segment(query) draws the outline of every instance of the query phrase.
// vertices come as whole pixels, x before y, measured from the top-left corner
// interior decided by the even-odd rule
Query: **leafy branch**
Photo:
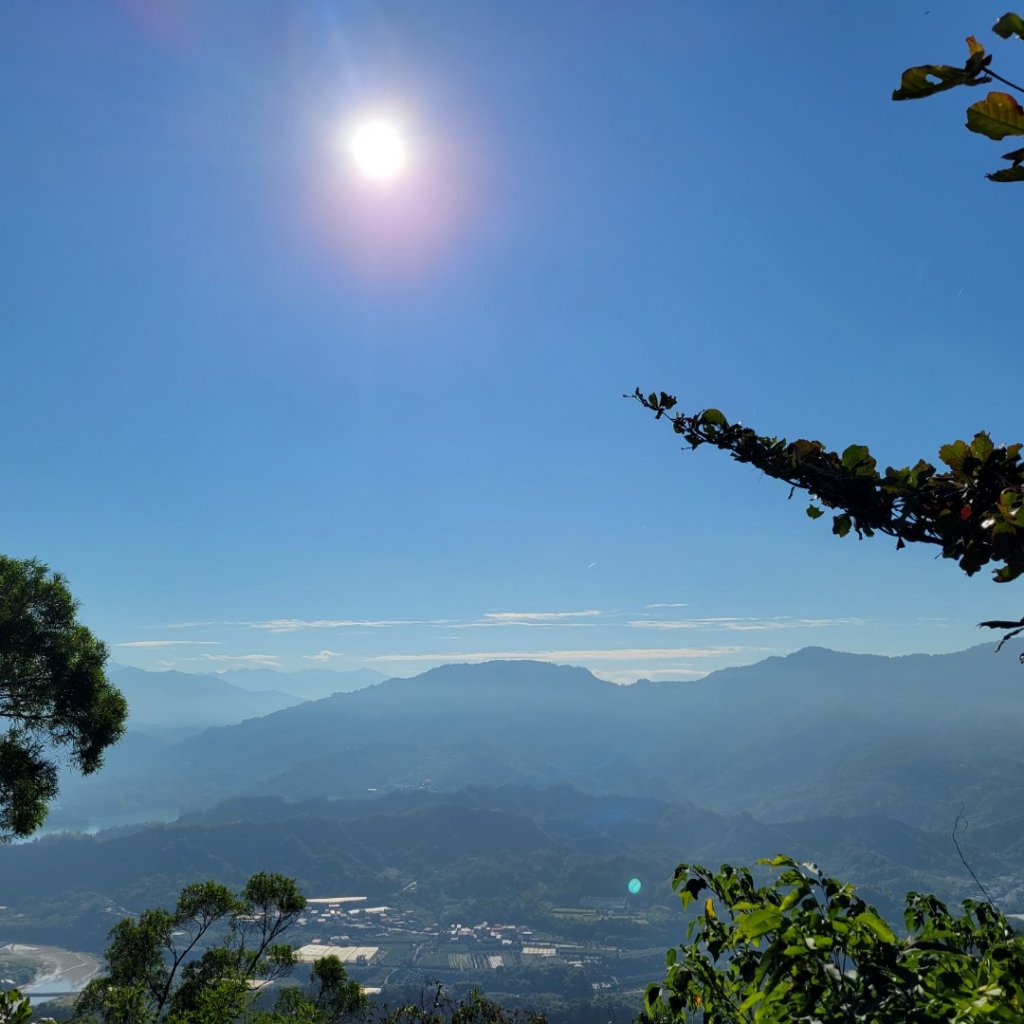
[[[970,442],[956,440],[938,450],[945,471],[922,459],[912,466],[880,470],[867,446],[852,444],[840,453],[828,450],[821,441],[764,436],[738,423],[731,423],[721,411],[711,408],[689,415],[676,411],[677,399],[665,392],[644,394],[638,387],[631,396],[659,419],[666,418],[691,451],[706,444],[728,452],[735,459],[791,486],[790,496],[797,490],[806,491],[813,500],[806,510],[809,517],[817,520],[833,509],[832,532],[842,538],[854,532],[860,539],[879,533],[896,538],[897,550],[912,542],[938,546],[944,558],[954,559],[969,577],[994,562],[993,577],[997,582],[1009,582],[1024,574],[1024,466],[1021,443],[997,447],[987,433],[980,432]],[[1024,617],[1018,622],[997,620],[979,624],[985,627],[1011,629],[1003,641],[1024,630]]]
[[[934,64],[911,67],[903,72],[900,87],[893,92],[892,99],[896,101],[924,98],[960,86],[977,86],[997,80],[1017,92],[1024,93],[1024,88],[991,69],[992,57],[973,35],[967,37],[968,59],[962,67]],[[1008,93],[994,91],[968,108],[966,126],[970,130],[998,141],[1009,135],[1024,135],[1024,108]],[[990,180],[1000,182],[1024,181],[1024,147],[1005,154],[1001,158],[1012,162],[1010,167],[1001,169],[987,175]],[[1007,13],[998,19],[991,31],[1005,40],[1015,36],[1024,41],[1024,19],[1013,13]]]

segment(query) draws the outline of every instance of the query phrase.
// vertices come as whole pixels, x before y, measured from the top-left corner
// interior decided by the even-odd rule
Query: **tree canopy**
[[[107,647],[77,620],[77,604],[62,577],[37,560],[19,560],[0,555],[0,727],[7,729],[0,734],[0,841],[30,834],[43,823],[49,804],[58,791],[58,757],[62,752],[79,771],[86,775],[101,767],[104,751],[123,735],[128,706],[120,692],[107,680],[104,670],[108,656]]]
[[[312,1024],[334,1024],[364,1009],[365,999],[358,984],[350,980],[337,957],[328,956],[312,964],[309,991],[293,986],[281,988],[271,1009],[259,1009],[252,1002],[259,985],[284,978],[297,963],[293,948],[280,940],[307,904],[292,878],[258,872],[237,895],[215,881],[191,884],[183,889],[173,910],[155,908],[119,922],[111,931],[106,955],[107,975],[91,981],[75,1003],[75,1021],[109,1024],[152,1024],[164,1020],[182,1024],[225,1024],[245,1016],[256,1024],[272,1024],[287,1020],[300,1020]]]
[[[460,1000],[453,1000],[441,984],[435,984],[431,1000],[422,999],[419,1003],[406,1003],[391,1009],[385,1009],[380,1018],[380,1024],[547,1024],[546,1015],[527,1009],[510,1009],[497,1003],[475,990]]]
[[[968,59],[962,67],[940,64],[921,65],[906,69],[902,75],[900,87],[893,92],[892,99],[896,101],[925,98],[959,86],[973,87],[997,80],[1015,91],[1024,93],[1024,89],[993,69],[992,56],[973,35],[967,37]],[[966,128],[998,142],[1008,136],[1024,136],[1024,108],[1007,92],[993,91],[967,109]],[[1002,158],[1011,162],[1011,166],[988,174],[990,180],[998,182],[1024,182],[1024,147],[1004,154]],[[1007,13],[1000,17],[992,27],[992,31],[1004,40],[1015,38],[1024,41],[1024,19],[1016,13]]]

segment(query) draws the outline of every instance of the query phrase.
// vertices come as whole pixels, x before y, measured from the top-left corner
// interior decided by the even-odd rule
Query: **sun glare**
[[[406,164],[407,152],[401,135],[394,125],[385,121],[371,121],[362,125],[352,133],[349,144],[350,153],[357,167],[366,177],[380,181],[388,181],[398,176]]]

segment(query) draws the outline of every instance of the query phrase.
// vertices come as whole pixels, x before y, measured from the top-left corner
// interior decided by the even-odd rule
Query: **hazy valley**
[[[130,693],[139,721],[95,778],[68,778],[50,825],[80,829],[113,814],[135,823],[93,835],[66,833],[0,849],[6,908],[0,912],[0,932],[6,939],[101,952],[110,926],[123,915],[171,899],[187,882],[210,877],[234,886],[258,870],[294,876],[309,897],[362,896],[381,914],[308,921],[295,940],[330,940],[333,931],[376,951],[370,963],[351,968],[365,984],[403,992],[424,976],[482,984],[514,1001],[532,993],[587,995],[566,982],[566,971],[584,970],[590,994],[625,1004],[659,972],[663,950],[681,939],[685,922],[669,884],[678,861],[745,863],[781,852],[819,862],[831,873],[853,882],[891,919],[898,919],[907,889],[930,891],[953,901],[977,892],[949,837],[961,811],[971,826],[959,839],[971,864],[1005,912],[1024,912],[1023,759],[1018,752],[1024,697],[1016,658],[981,647],[955,655],[890,658],[850,655],[814,648],[689,682],[612,685],[582,669],[519,661],[446,666],[409,679],[391,679],[301,702],[270,674],[241,679],[121,670],[113,676]],[[504,945],[489,932],[453,934],[484,922],[504,922],[521,930]],[[643,883],[638,895],[625,892],[634,877]],[[552,954],[523,954],[538,942]],[[141,724],[163,714],[160,729]]]

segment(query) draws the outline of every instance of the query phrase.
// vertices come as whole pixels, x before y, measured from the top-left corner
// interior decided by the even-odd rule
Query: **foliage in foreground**
[[[260,873],[251,877],[238,895],[212,881],[185,886],[174,909],[148,909],[136,918],[126,918],[113,927],[105,954],[108,974],[91,982],[76,1000],[73,1020],[79,1024],[295,1024],[339,1024],[350,1021],[362,1024],[547,1024],[543,1015],[504,1008],[475,991],[457,1002],[438,984],[426,999],[392,1008],[372,1008],[358,983],[350,979],[337,956],[326,956],[312,963],[308,986],[287,985],[277,988],[273,999],[260,999],[261,985],[285,978],[297,963],[294,948],[279,940],[307,905],[293,880],[276,874]],[[5,1004],[0,993],[0,1024],[23,1024],[26,1003],[14,992]]]
[[[210,998],[200,1010],[187,1019],[201,1021],[205,1024],[234,1024],[237,1020],[250,1024],[328,1024],[333,1021],[347,1020],[357,1024],[547,1024],[546,1015],[532,1011],[505,1008],[474,989],[462,999],[454,1000],[439,983],[432,986],[432,998],[393,1007],[371,1007],[359,992],[359,986],[350,980],[332,987],[327,978],[344,976],[344,969],[336,957],[330,956],[318,961],[312,969],[312,980],[319,990],[311,994],[293,986],[283,989],[270,1009],[258,1009],[240,992],[241,998],[220,998],[211,990]],[[16,990],[0,991],[0,1024],[29,1024],[33,1012],[30,1000]],[[127,1024],[143,1018],[133,1016],[129,1008],[129,1014],[115,1018]],[[83,1019],[76,1013],[75,1021]]]
[[[696,865],[679,865],[672,883],[684,907],[703,906],[689,925],[687,943],[667,952],[668,976],[646,992],[645,1013],[652,1020],[709,1024],[782,1024],[786,1022],[909,1024],[1024,1020],[1024,942],[991,904],[964,901],[962,914],[953,914],[934,896],[909,893],[906,906],[907,938],[898,938],[888,924],[848,886],[823,875],[817,867],[781,856],[763,863],[772,874],[760,885],[748,869],[723,866],[717,873]],[[80,1024],[289,1024],[547,1024],[542,1014],[507,1010],[476,992],[456,1002],[438,985],[430,998],[392,1008],[371,1006],[335,956],[312,964],[309,985],[278,987],[274,999],[261,999],[257,982],[284,979],[296,962],[294,950],[279,940],[306,905],[293,880],[263,873],[253,876],[237,896],[213,881],[186,886],[173,910],[150,909],[113,927],[106,955],[108,974],[91,982],[75,1003],[74,1020]],[[23,1024],[27,1005],[14,993],[0,997],[0,1024]]]
[[[953,914],[935,896],[908,893],[905,916],[907,938],[899,938],[875,910],[857,896],[852,886],[824,876],[815,865],[780,856],[764,863],[774,872],[767,884],[758,885],[748,869],[724,865],[717,873],[697,865],[680,864],[672,883],[685,909],[696,902],[701,908],[688,927],[688,943],[667,952],[667,977],[647,990],[645,1006],[648,1017],[655,1020],[691,1020],[708,1024],[779,1024],[802,1021],[824,1024],[934,1024],[1024,1020],[1024,941],[991,904],[964,900],[962,914]]]
[[[185,886],[174,909],[148,909],[136,918],[126,918],[112,928],[106,955],[108,974],[91,982],[76,1001],[74,1020],[111,1024],[150,1024],[163,1020],[179,1024],[223,1024],[242,1019],[258,1024],[290,1020],[321,1024],[334,1024],[365,1009],[366,1001],[358,984],[350,980],[337,957],[326,957],[312,964],[310,993],[294,986],[280,989],[271,1009],[259,1010],[254,999],[261,983],[283,979],[297,963],[293,948],[279,940],[307,904],[293,880],[274,874],[260,873],[251,877],[238,895],[212,881]]]
[[[391,1009],[385,1008],[377,1024],[547,1024],[547,1018],[542,1014],[527,1010],[510,1010],[487,998],[478,991],[473,991],[465,998],[457,1001],[452,999],[440,984],[435,984],[431,1001],[422,1000],[418,1003],[410,1003]]]
[[[996,446],[984,431],[969,442],[958,440],[940,447],[939,458],[946,471],[922,459],[912,466],[880,470],[868,447],[852,443],[841,453],[829,450],[821,441],[801,439],[794,441],[757,434],[753,429],[729,421],[721,411],[711,408],[689,415],[675,411],[677,398],[664,392],[644,395],[638,387],[632,396],[659,419],[666,417],[691,450],[706,444],[728,452],[737,461],[750,464],[768,476],[778,479],[818,500],[807,508],[808,517],[821,518],[825,508],[833,510],[832,532],[841,538],[853,533],[861,538],[880,533],[895,537],[897,550],[912,542],[938,545],[944,558],[955,559],[966,574],[971,576],[990,563],[997,563],[992,576],[998,582],[1010,582],[1024,574],[1024,464],[1021,443]],[[981,623],[987,626],[1012,630],[1008,637],[1024,629],[1023,620]]]
[[[15,989],[0,992],[0,1024],[28,1024],[32,1014],[32,1008],[30,1000]]]
[[[1017,92],[1024,92],[1023,88],[992,69],[992,58],[974,36],[967,36],[968,58],[963,67],[930,64],[912,67],[903,72],[900,87],[893,92],[892,99],[896,101],[924,98],[960,86],[975,86],[988,83],[995,79]],[[994,91],[968,108],[966,126],[970,130],[998,141],[1009,135],[1016,136],[1024,135],[1024,109],[1009,93]],[[1024,148],[1003,154],[1003,159],[1011,161],[1011,166],[986,175],[990,180],[998,182],[1024,181]],[[994,33],[1004,39],[1016,38],[1024,41],[1024,19],[1016,13],[1006,13],[991,27]]]
[[[122,695],[105,677],[104,670],[108,655],[105,645],[76,619],[77,605],[63,578],[36,560],[19,560],[0,555],[0,722],[6,731],[0,732],[0,841],[30,834],[43,823],[49,802],[58,792],[58,769],[54,752],[66,751],[75,767],[86,775],[100,768],[104,751],[122,736],[128,708]]]

